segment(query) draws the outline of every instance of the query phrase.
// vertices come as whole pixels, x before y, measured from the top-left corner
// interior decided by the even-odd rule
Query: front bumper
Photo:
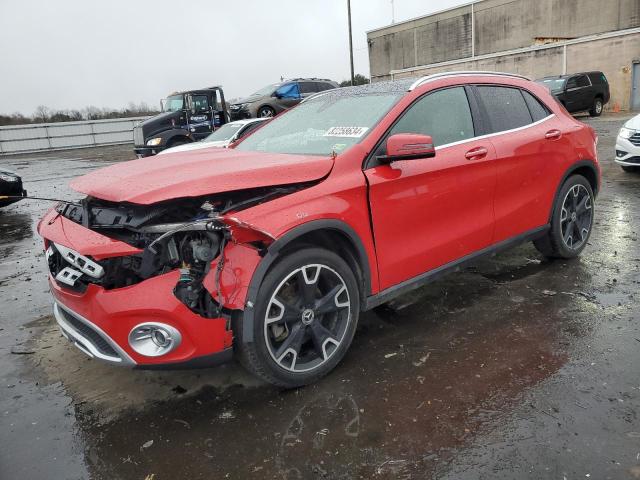
[[[615,162],[621,165],[628,166],[640,166],[640,147],[633,144],[627,139],[618,136],[616,141],[615,152],[616,150]]]
[[[179,271],[173,271],[166,274],[151,278],[133,286],[110,290],[106,290],[94,284],[88,286],[85,292],[79,293],[59,285],[50,274],[49,281],[50,287],[55,299],[54,312],[58,324],[66,337],[85,353],[94,358],[113,364],[146,368],[181,368],[211,366],[231,359],[232,333],[227,328],[227,318],[204,318],[192,312],[174,296],[173,289],[178,279]],[[129,344],[129,334],[138,324],[154,322],[172,326],[180,332],[182,340],[175,349],[163,356],[149,357],[136,352]]]
[[[231,121],[241,120],[245,119],[249,119],[252,118],[252,113],[249,108],[245,108],[237,110],[235,110],[229,109],[229,116]]]
[[[0,188],[0,195],[12,196],[19,197],[23,197],[27,196],[27,191],[22,188],[22,182],[5,182]],[[14,203],[19,201],[21,198],[13,198],[11,199],[0,199],[0,207],[6,206]]]
[[[135,365],[135,361],[122,349],[103,331],[93,323],[59,303],[55,301],[53,309],[55,319],[59,326],[64,337],[70,341],[78,348],[92,358],[96,358],[100,360],[114,364],[131,366]]]
[[[134,146],[134,152],[138,158],[142,158],[152,156],[164,150],[167,147],[163,145],[153,146],[154,147],[146,146]]]

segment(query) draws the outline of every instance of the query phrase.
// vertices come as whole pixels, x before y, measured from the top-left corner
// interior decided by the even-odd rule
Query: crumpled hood
[[[210,148],[188,152],[181,152],[139,159],[109,166],[73,180],[70,186],[77,191],[107,201],[150,204],[176,198],[193,197],[230,191],[261,187],[292,184],[320,180],[332,170],[333,160],[330,156],[320,156],[277,154]]]
[[[223,148],[231,143],[227,140],[223,140],[219,141],[215,141],[207,142],[201,141],[188,143],[163,150],[157,154],[159,155],[165,155],[173,153],[182,152],[205,149],[206,148]]]
[[[640,115],[638,115],[628,120],[630,121],[626,122],[625,127],[631,129],[636,130],[640,130]]]

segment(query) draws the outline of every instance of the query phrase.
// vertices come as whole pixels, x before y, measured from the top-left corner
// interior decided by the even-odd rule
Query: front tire
[[[258,109],[257,113],[257,117],[260,118],[270,118],[275,116],[275,110],[272,108],[268,106],[263,106]]]
[[[261,284],[255,304],[255,318],[253,328],[254,342],[238,345],[238,358],[245,368],[264,380],[280,387],[293,388],[313,383],[334,369],[346,353],[354,336],[359,315],[359,295],[358,286],[354,273],[344,260],[332,252],[318,248],[306,248],[286,256],[269,271]]]
[[[592,230],[594,214],[594,196],[592,188],[586,178],[580,175],[572,175],[564,183],[554,203],[550,229],[545,236],[534,241],[534,246],[545,256],[551,258],[562,258],[567,259],[577,257],[586,246]]]

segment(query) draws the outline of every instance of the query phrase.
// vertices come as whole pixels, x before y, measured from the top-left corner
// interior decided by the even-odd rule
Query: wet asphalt
[[[640,275],[640,175],[625,173],[612,162],[615,136],[629,114],[587,120],[600,134],[599,152],[603,168],[603,189],[597,201],[595,229],[583,256],[573,261],[546,261],[528,244],[486,260],[362,316],[352,348],[340,366],[319,384],[287,392],[260,383],[233,363],[216,369],[175,372],[136,371],[103,365],[86,357],[62,338],[53,321],[42,246],[35,225],[50,203],[26,200],[0,211],[0,479],[286,479],[640,479],[640,310],[638,306]],[[0,164],[20,173],[30,194],[68,199],[79,197],[66,186],[71,178],[102,166],[133,157],[129,146],[0,157]]]

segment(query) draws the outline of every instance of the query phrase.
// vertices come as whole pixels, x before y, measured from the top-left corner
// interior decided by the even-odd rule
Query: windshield
[[[183,99],[182,95],[173,95],[166,98],[164,103],[163,112],[173,112],[178,111],[183,109]]]
[[[365,137],[366,135],[401,97],[405,93],[385,93],[379,94],[344,95],[323,95],[305,102],[276,118],[258,130],[235,148],[240,150],[290,154],[328,155],[332,153],[342,153]]]
[[[550,91],[554,92],[559,91],[563,91],[566,83],[566,79],[560,78],[554,79],[544,79],[537,82],[546,86]]]
[[[202,140],[202,142],[209,142],[226,141],[232,138],[243,126],[242,124],[237,124],[233,123],[231,124],[226,124],[219,128],[219,129],[212,133]]]
[[[275,91],[282,83],[276,83],[267,86],[259,90],[252,94],[252,96],[255,95],[263,96],[265,95],[269,95]]]

